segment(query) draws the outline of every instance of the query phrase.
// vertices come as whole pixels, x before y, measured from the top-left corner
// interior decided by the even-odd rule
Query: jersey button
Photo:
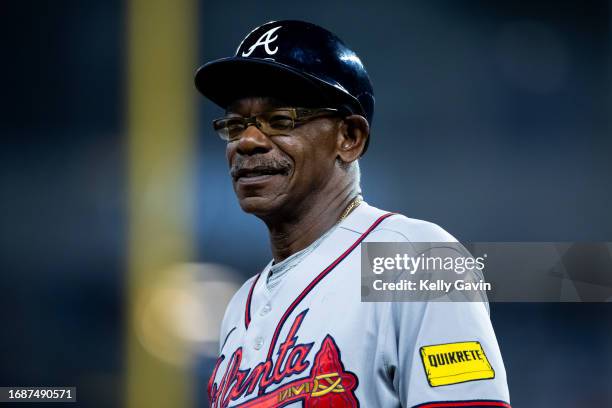
[[[270,304],[268,302],[262,309],[260,312],[260,316],[264,316],[268,314],[271,310],[272,308]]]
[[[264,342],[262,337],[257,337],[254,341],[253,348],[256,350],[260,350],[262,347]]]

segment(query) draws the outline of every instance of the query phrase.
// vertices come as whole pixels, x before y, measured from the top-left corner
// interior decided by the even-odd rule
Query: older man
[[[505,371],[485,303],[413,302],[363,303],[360,296],[360,243],[365,242],[447,242],[455,239],[434,224],[379,210],[362,201],[358,160],[367,150],[374,109],[372,84],[358,56],[337,37],[319,26],[299,21],[277,21],[264,24],[248,34],[232,57],[204,64],[196,73],[196,87],[207,97],[225,110],[225,116],[213,122],[217,134],[227,142],[226,153],[234,189],[243,210],[260,218],[267,225],[273,258],[263,271],[247,281],[230,302],[221,327],[220,354],[207,389],[212,407],[278,407],[282,406],[337,407],[510,407]]]

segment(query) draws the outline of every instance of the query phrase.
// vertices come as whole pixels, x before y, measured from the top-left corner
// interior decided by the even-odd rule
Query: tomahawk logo
[[[243,57],[247,57],[251,55],[256,48],[257,47],[263,45],[266,53],[269,55],[274,55],[278,50],[278,46],[273,49],[269,48],[271,43],[278,39],[278,35],[272,36],[276,31],[283,26],[278,26],[269,30],[262,35],[248,50],[243,52],[242,55]]]

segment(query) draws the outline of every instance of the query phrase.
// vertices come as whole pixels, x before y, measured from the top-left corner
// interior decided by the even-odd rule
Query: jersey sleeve
[[[505,370],[498,345],[485,304],[478,302],[421,302],[419,303],[396,303],[392,305],[391,332],[387,341],[394,344],[389,348],[396,351],[396,355],[390,358],[388,369],[393,372],[393,385],[400,398],[403,407],[437,408],[468,407],[509,407],[509,396]]]
[[[487,301],[462,302],[438,299],[427,302],[390,302],[382,342],[386,372],[403,407],[409,408],[510,407],[509,394],[505,370],[499,347],[490,319]],[[401,219],[399,228],[394,228],[395,235],[388,232],[376,234],[371,241],[444,242],[457,241],[437,225]],[[455,250],[443,247],[434,248],[429,252],[439,256],[454,255]]]

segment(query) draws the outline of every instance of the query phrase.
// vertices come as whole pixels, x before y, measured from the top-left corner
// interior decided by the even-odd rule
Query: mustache
[[[276,158],[256,155],[246,157],[237,155],[230,169],[230,174],[235,180],[246,172],[255,171],[262,171],[288,174],[291,168],[291,162],[288,158],[280,157]]]

